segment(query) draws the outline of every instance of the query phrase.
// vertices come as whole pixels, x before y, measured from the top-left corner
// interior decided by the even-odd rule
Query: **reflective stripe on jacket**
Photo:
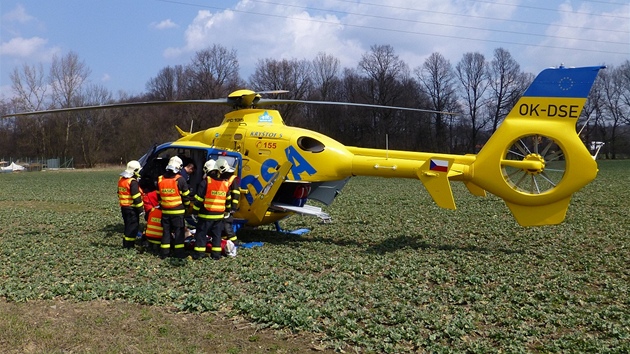
[[[228,184],[230,191],[227,200],[226,206],[229,210],[234,211],[238,210],[238,205],[240,198],[240,191],[239,186],[235,184],[235,180],[237,179],[237,175],[231,175],[228,180]]]

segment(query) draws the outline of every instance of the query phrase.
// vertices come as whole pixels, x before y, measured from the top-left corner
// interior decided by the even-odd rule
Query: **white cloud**
[[[34,17],[28,14],[25,9],[21,4],[18,4],[15,9],[7,13],[3,16],[2,17],[3,21],[11,22],[26,23],[34,19]]]
[[[24,57],[22,58],[30,57],[44,49],[47,42],[47,40],[39,37],[25,38],[19,37],[15,37],[7,42],[3,42],[0,46],[0,54],[3,55],[18,57]]]
[[[455,65],[466,52],[479,52],[491,61],[494,49],[501,47],[511,52],[524,70],[535,72],[547,66],[556,65],[567,57],[587,58],[588,62],[576,63],[576,65],[589,65],[600,64],[605,55],[594,50],[592,55],[584,51],[584,42],[574,44],[560,37],[591,38],[592,33],[578,27],[613,28],[620,31],[611,33],[619,37],[628,36],[627,21],[601,16],[585,15],[604,11],[600,8],[567,11],[561,5],[554,11],[523,5],[518,0],[510,3],[464,3],[454,0],[429,0],[411,3],[407,0],[389,0],[385,6],[373,2],[349,2],[313,0],[285,0],[282,4],[242,0],[234,8],[213,12],[206,10],[199,11],[185,32],[182,45],[164,50],[164,57],[185,60],[195,52],[215,44],[236,50],[243,77],[247,78],[258,60],[267,58],[286,59],[311,59],[321,51],[339,58],[343,67],[354,68],[363,54],[367,53],[372,45],[391,45],[399,56],[412,69],[421,65],[431,53],[439,52]],[[558,26],[572,26],[572,33],[560,33]],[[628,5],[620,5],[617,13],[625,14],[629,12]],[[590,49],[604,47],[603,43],[594,42]],[[624,38],[599,40],[623,42]],[[566,47],[578,49],[569,52]]]
[[[529,62],[545,60],[548,65],[558,65],[562,63],[568,66],[577,66],[598,65],[610,63],[621,62],[630,55],[630,44],[628,37],[630,28],[627,21],[620,20],[621,14],[630,14],[630,5],[620,5],[618,9],[605,12],[583,3],[580,7],[575,8],[569,3],[562,3],[558,8],[559,18],[546,29],[546,37],[539,42],[537,46],[529,48],[527,52]]]
[[[158,23],[153,23],[149,26],[155,29],[162,30],[174,28],[178,28],[179,26],[170,19],[166,19]]]
[[[106,73],[104,74],[103,74],[101,78],[101,82],[108,82],[112,79],[111,78],[110,74]]]

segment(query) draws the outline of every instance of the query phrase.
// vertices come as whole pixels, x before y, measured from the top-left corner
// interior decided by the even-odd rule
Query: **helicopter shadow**
[[[303,237],[299,235],[284,233],[268,230],[245,230],[238,234],[238,238],[243,242],[264,242],[272,244],[277,244],[288,245],[292,247],[299,247],[302,242],[315,242],[335,245],[343,247],[356,247],[365,249],[365,253],[372,254],[381,254],[397,252],[402,249],[419,250],[459,251],[479,253],[525,254],[525,251],[521,249],[497,248],[482,247],[474,245],[456,244],[438,244],[427,241],[425,236],[404,235],[388,238],[376,243],[371,243],[366,249],[366,243],[358,240],[338,239],[323,237]]]
[[[292,234],[288,232],[280,232],[272,230],[250,229],[243,229],[236,233],[239,241],[247,243],[252,242],[260,242],[272,244],[280,244],[284,245],[291,244],[295,244],[295,246],[302,242],[308,242],[312,240],[297,234]]]
[[[402,235],[400,236],[391,238],[370,246],[366,251],[367,253],[378,254],[389,253],[399,251],[402,249],[423,250],[452,251],[460,251],[478,253],[501,253],[510,255],[511,254],[524,254],[525,250],[519,249],[497,248],[482,247],[474,245],[444,244],[440,244],[432,243],[417,237],[406,235]]]
[[[120,223],[114,223],[106,225],[99,230],[104,234],[104,238],[97,241],[92,242],[92,246],[99,248],[108,248],[112,249],[121,247],[120,243],[112,243],[111,240],[113,238],[118,238],[122,241],[122,235],[124,232],[124,224]]]

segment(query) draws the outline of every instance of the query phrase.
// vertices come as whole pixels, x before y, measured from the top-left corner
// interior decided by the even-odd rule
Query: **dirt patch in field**
[[[77,353],[226,353],[238,354],[261,353],[334,353],[332,349],[327,349],[313,332],[298,334],[270,329],[261,329],[241,318],[228,318],[219,314],[211,313],[196,314],[175,312],[165,308],[138,305],[114,301],[71,302],[47,300],[17,303],[0,300],[0,353],[31,353],[54,352]]]

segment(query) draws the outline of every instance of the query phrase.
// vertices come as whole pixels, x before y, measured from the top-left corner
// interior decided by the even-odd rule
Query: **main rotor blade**
[[[184,100],[168,101],[150,101],[140,102],[122,103],[103,105],[64,108],[38,111],[13,113],[0,116],[4,118],[19,116],[38,115],[50,113],[57,113],[101,109],[139,107],[144,106],[163,106],[172,105],[195,104],[221,105],[235,108],[235,103],[233,98],[223,98],[219,99]],[[403,107],[356,103],[339,102],[296,100],[274,99],[266,99],[262,98],[252,105],[254,107],[265,106],[277,104],[302,104],[331,105],[350,106],[372,108],[401,110],[410,111],[436,113],[450,115],[458,115],[459,113],[416,108]],[[269,91],[263,93],[281,93],[284,91]],[[240,106],[239,108],[248,108]]]
[[[151,101],[139,102],[123,103],[93,106],[73,107],[38,111],[14,113],[3,115],[0,117],[5,118],[16,116],[38,115],[42,114],[68,112],[90,110],[98,109],[121,108],[147,106],[161,106],[170,105],[193,104],[203,104],[216,105],[233,106],[227,99],[224,98],[220,99],[194,100],[161,101]]]
[[[401,110],[422,112],[437,113],[449,115],[458,115],[461,113],[453,112],[441,111],[426,109],[403,107],[393,106],[377,105],[373,104],[351,103],[344,102],[326,101],[293,100],[273,99],[266,99],[262,98],[257,102],[256,106],[260,106],[278,104],[293,104],[297,103],[302,104],[334,105],[349,106],[385,109]]]

